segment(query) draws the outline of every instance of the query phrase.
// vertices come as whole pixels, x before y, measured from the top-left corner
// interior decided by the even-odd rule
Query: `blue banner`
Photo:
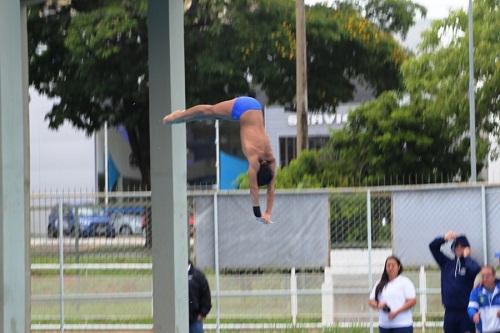
[[[247,160],[228,154],[220,150],[220,189],[236,189],[236,180],[240,174],[247,172],[248,168],[248,164]]]

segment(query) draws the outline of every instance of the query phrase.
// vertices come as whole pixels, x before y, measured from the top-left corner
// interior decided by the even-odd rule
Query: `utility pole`
[[[468,19],[469,41],[469,111],[470,125],[469,129],[470,137],[470,163],[471,173],[470,182],[476,182],[477,173],[476,168],[476,144],[475,121],[475,95],[474,88],[475,90],[474,69],[474,53],[473,30],[473,7],[472,0],[469,0]]]
[[[305,13],[305,9],[304,0],[296,0],[296,101],[297,123],[297,137],[296,144],[297,158],[302,150],[308,149],[308,141],[307,104],[307,71],[306,48],[306,36]]]

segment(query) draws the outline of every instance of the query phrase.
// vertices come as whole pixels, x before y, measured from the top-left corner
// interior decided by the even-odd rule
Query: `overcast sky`
[[[462,8],[467,10],[468,6],[468,0],[418,0],[414,1],[426,7],[428,11],[427,14],[427,18],[430,19],[441,18],[446,17],[450,10],[451,9],[455,9]]]
[[[468,0],[416,0],[415,2],[425,6],[428,9],[427,16],[428,19],[433,19],[446,17],[450,9],[464,8],[465,10],[468,6]],[[331,0],[327,1],[321,0],[305,0],[306,5],[307,4],[322,3],[326,2],[331,3]]]
[[[468,7],[468,0],[414,0],[415,2],[420,4],[427,8],[427,14],[424,20],[418,18],[414,26],[409,31],[406,40],[402,41],[404,45],[414,51],[416,51],[416,48],[420,41],[420,36],[423,31],[429,28],[432,20],[446,17],[451,10],[455,10],[461,8],[467,11]],[[305,0],[305,4],[324,3],[332,3],[332,0]]]

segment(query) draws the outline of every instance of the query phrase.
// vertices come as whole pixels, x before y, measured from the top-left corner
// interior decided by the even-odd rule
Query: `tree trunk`
[[[296,145],[297,157],[299,156],[302,150],[308,149],[308,135],[307,112],[307,75],[306,40],[305,11],[304,0],[296,0],[296,80],[296,102],[297,124],[297,134]]]
[[[131,127],[127,127],[127,131],[132,152],[131,160],[131,164],[137,166],[139,169],[142,177],[141,182],[141,189],[146,190],[151,190],[151,180],[150,157],[150,147],[149,126],[142,126],[138,125]],[[146,207],[145,248],[152,248],[152,227],[151,208],[149,205]]]

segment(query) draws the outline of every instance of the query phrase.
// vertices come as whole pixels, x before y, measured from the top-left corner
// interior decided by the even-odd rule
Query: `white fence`
[[[274,215],[277,223],[271,226],[259,225],[252,221],[249,201],[246,192],[219,193],[198,191],[189,194],[190,256],[204,268],[211,287],[214,306],[206,322],[206,328],[218,331],[222,329],[276,329],[293,327],[312,328],[335,326],[374,328],[376,315],[367,306],[368,293],[381,274],[386,256],[393,253],[400,257],[405,267],[405,274],[414,282],[419,296],[414,312],[416,326],[426,328],[439,327],[443,311],[440,303],[439,272],[429,255],[428,244],[434,237],[452,229],[467,234],[472,244],[473,256],[478,262],[495,263],[494,253],[500,249],[499,239],[491,236],[498,233],[497,215],[500,210],[500,186],[440,185],[319,190],[287,191],[278,193]],[[34,330],[64,329],[91,330],[110,329],[145,330],[152,328],[152,292],[151,257],[148,232],[150,224],[150,193],[146,192],[112,194],[105,200],[103,194],[76,193],[32,194],[32,326]],[[134,223],[141,223],[141,229],[120,234],[115,223],[122,226],[127,214]],[[51,211],[65,218],[69,223],[55,223]],[[308,260],[322,253],[326,246],[326,261]],[[89,207],[96,208],[86,217],[79,216]],[[57,236],[50,225],[57,226]],[[99,221],[99,214],[107,216]],[[95,223],[95,230],[88,227]]]

